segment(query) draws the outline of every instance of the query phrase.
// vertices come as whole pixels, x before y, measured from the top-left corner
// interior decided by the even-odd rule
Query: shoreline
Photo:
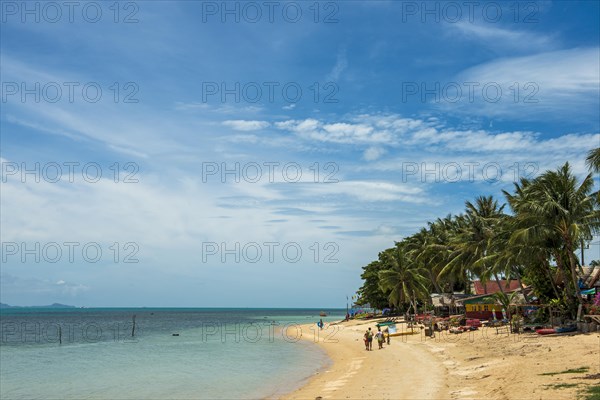
[[[352,321],[326,325],[316,342],[314,334],[301,336],[304,340],[312,342],[324,350],[333,362],[330,367],[317,371],[302,387],[284,395],[281,399],[313,399],[317,398],[328,399],[350,398],[413,399],[440,399],[447,398],[441,395],[445,379],[445,371],[442,364],[436,361],[435,356],[422,347],[406,345],[400,337],[392,337],[390,346],[384,344],[384,349],[379,350],[375,340],[373,351],[366,351],[362,339],[363,332],[369,327],[376,331],[377,319],[367,321]],[[310,325],[302,325],[301,328],[310,331]]]
[[[321,368],[305,381],[305,385],[279,397],[286,400],[309,399],[379,398],[386,399],[521,399],[563,399],[582,398],[587,389],[597,383],[600,376],[600,333],[542,336],[535,334],[499,334],[492,328],[456,335],[438,331],[434,338],[425,337],[421,331],[414,335],[392,337],[390,345],[379,351],[376,340],[372,351],[365,351],[362,339],[363,332],[369,327],[376,331],[377,320],[359,321],[352,320],[326,326],[317,342],[309,325],[302,325],[303,340],[312,342],[324,350],[332,361],[332,365]]]

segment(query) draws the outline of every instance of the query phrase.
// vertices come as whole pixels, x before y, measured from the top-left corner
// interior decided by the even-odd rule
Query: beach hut
[[[471,319],[481,319],[485,320],[494,319],[494,314],[497,319],[503,319],[502,310],[502,305],[498,304],[492,295],[484,295],[482,296],[475,296],[468,298],[462,300],[465,308],[465,317]]]
[[[449,315],[456,314],[464,312],[464,308],[461,300],[469,296],[462,293],[456,293],[450,294],[446,293],[442,294],[436,293],[432,293],[430,296],[432,305],[435,311],[435,315],[439,316],[448,317]]]
[[[492,294],[473,296],[462,300],[465,308],[465,316],[468,318],[489,320],[495,317],[500,320],[508,318],[505,314],[507,310],[503,311],[503,307]],[[525,304],[525,298],[521,290],[515,290],[504,293],[508,294],[517,292],[514,302],[511,306]],[[522,290],[526,293],[531,289],[525,288]]]

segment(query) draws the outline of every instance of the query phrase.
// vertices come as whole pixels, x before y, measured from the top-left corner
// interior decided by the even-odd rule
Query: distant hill
[[[50,305],[36,306],[14,306],[3,303],[0,303],[0,309],[15,308],[77,308],[76,306],[60,304],[61,303],[54,303]]]

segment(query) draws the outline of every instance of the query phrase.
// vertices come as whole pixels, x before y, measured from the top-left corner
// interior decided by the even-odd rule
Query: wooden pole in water
[[[136,318],[136,315],[133,315],[132,320],[133,322],[131,335],[133,338],[135,334]]]
[[[62,329],[60,325],[59,324],[58,330],[59,340],[59,344],[62,344]]]

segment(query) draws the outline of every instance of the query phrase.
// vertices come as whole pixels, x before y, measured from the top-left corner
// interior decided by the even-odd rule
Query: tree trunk
[[[504,289],[501,284],[499,279],[497,273],[494,272],[494,277],[497,284],[502,294],[505,294]]]
[[[524,297],[526,305],[529,301],[527,296],[525,293],[522,283],[520,274],[517,271],[516,274],[516,278],[518,282],[520,290],[521,295]]]
[[[578,305],[583,305],[583,300],[581,296],[579,294],[579,288],[577,276],[577,264],[573,251],[569,250],[569,256],[571,275],[572,278],[575,291],[575,295],[577,300]]]
[[[556,283],[554,282],[554,278],[552,275],[551,269],[549,263],[545,262],[543,266],[544,270],[546,271],[549,278],[549,280],[553,289],[556,299],[560,299],[560,295],[557,286],[556,288]]]
[[[441,288],[437,282],[433,273],[430,269],[429,271],[430,279],[436,291],[436,293],[442,293],[442,289]]]

